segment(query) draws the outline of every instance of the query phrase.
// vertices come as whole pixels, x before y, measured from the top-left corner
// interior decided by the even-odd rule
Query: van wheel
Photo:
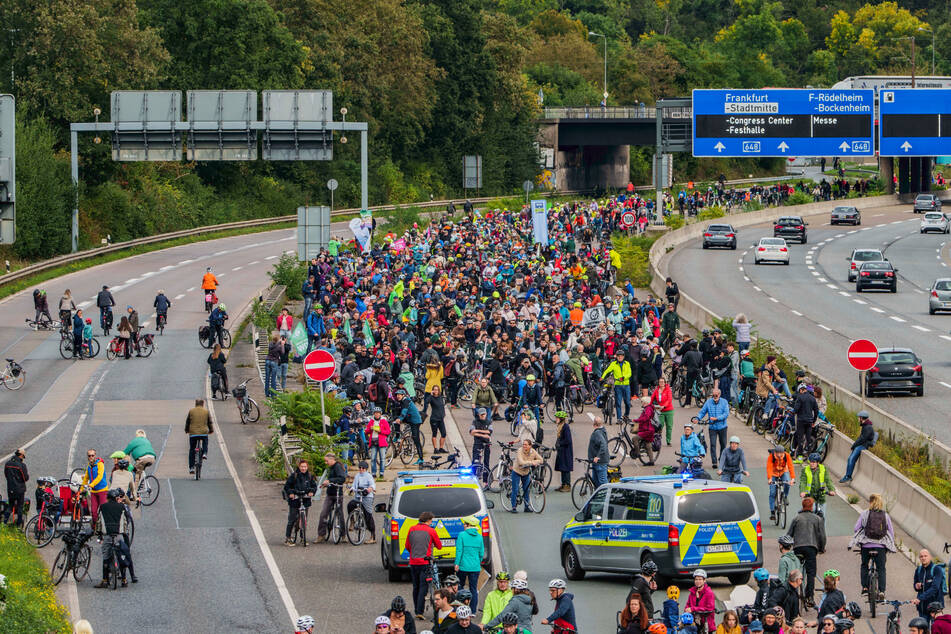
[[[381,554],[382,564],[385,570],[386,569],[389,582],[398,582],[402,580],[402,573],[398,568],[389,566],[387,551],[387,547],[385,541],[381,537]]]
[[[563,549],[562,558],[562,563],[567,579],[574,581],[583,579],[585,575],[585,571],[581,566],[577,553],[573,545],[569,544]]]
[[[746,585],[749,581],[751,577],[751,572],[747,572],[743,573],[737,573],[728,575],[728,579],[731,584],[735,586]]]

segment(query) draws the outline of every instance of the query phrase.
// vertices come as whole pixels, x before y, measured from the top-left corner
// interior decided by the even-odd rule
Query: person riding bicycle
[[[681,464],[679,472],[682,473],[687,471],[691,462],[695,458],[699,458],[702,466],[702,459],[706,453],[706,449],[701,443],[699,439],[694,433],[694,424],[688,421],[684,425],[684,429],[680,445],[680,460]]]
[[[72,312],[76,310],[76,306],[72,298],[70,289],[66,289],[58,304],[59,318],[64,328],[70,321],[72,316]]]
[[[501,622],[502,628],[501,632],[505,634],[531,634],[531,631],[524,628],[518,625],[518,616],[513,613],[507,613],[502,617]]]
[[[479,626],[472,622],[473,612],[469,606],[465,605],[460,605],[455,608],[456,617],[457,621],[446,630],[447,634],[481,634],[482,630]]]
[[[636,434],[631,437],[634,444],[634,456],[639,455],[641,446],[645,448],[648,458],[648,466],[653,466],[655,461],[654,449],[653,449],[656,430],[653,423],[655,413],[655,409],[650,396],[641,396],[640,400],[642,407],[642,411],[639,417],[634,421],[637,425]]]
[[[711,633],[716,632],[716,624],[714,615],[715,607],[715,599],[713,590],[707,584],[707,572],[701,568],[697,568],[693,574],[694,586],[690,588],[689,594],[684,611],[693,615],[696,621],[705,620],[706,632]]]
[[[800,497],[811,497],[815,502],[815,512],[824,516],[825,503],[827,495],[835,495],[835,489],[824,464],[821,464],[821,456],[817,453],[811,453],[808,457],[808,462],[802,469],[800,475]]]
[[[99,514],[96,526],[96,532],[102,540],[102,564],[103,578],[96,588],[105,588],[109,586],[109,560],[113,557],[118,557],[120,564],[120,570],[122,587],[127,587],[126,568],[131,572],[131,581],[136,584],[138,580],[132,567],[131,554],[122,535],[128,532],[125,505],[118,501],[122,496],[122,491],[114,489],[108,492],[106,502],[99,507]]]
[[[315,621],[313,617],[308,615],[303,615],[298,618],[295,623],[295,634],[313,634],[315,625]]]
[[[203,291],[214,291],[218,288],[219,283],[216,277],[212,272],[211,267],[207,267],[206,272],[203,277],[201,287]]]
[[[812,498],[807,497],[802,499],[802,508],[790,523],[787,534],[794,538],[794,553],[803,560],[803,573],[805,580],[805,587],[802,595],[807,607],[814,607],[813,593],[814,589],[814,583],[817,567],[817,555],[825,551],[827,538],[823,521],[813,511],[813,502]]]
[[[476,417],[472,422],[469,429],[469,433],[473,438],[472,463],[477,465],[481,465],[482,475],[482,480],[487,483],[491,467],[490,468],[491,439],[493,431],[493,426],[491,421],[488,417],[488,410],[485,408],[477,408],[476,413]]]
[[[566,592],[566,584],[564,580],[555,578],[549,582],[549,590],[551,599],[556,602],[555,610],[546,618],[541,621],[541,625],[552,625],[552,634],[562,632],[572,632],[577,631],[577,624],[573,602],[574,595]]]
[[[775,507],[776,495],[778,488],[778,484],[782,483],[784,496],[788,499],[789,488],[791,484],[795,484],[795,472],[792,458],[781,445],[775,445],[769,451],[769,456],[767,460],[767,478],[769,486],[769,496],[770,520],[775,520]]]
[[[484,626],[501,613],[513,596],[513,591],[510,587],[511,576],[508,572],[503,570],[498,572],[495,577],[497,587],[486,595],[482,610],[482,615],[481,624]]]
[[[207,458],[209,435],[214,433],[213,425],[209,410],[205,408],[203,399],[195,399],[195,406],[190,409],[186,417],[185,426],[185,432],[189,437],[189,448],[188,455],[189,473],[193,474],[195,470],[195,455],[196,447],[200,446],[203,460]]]
[[[783,534],[778,539],[780,554],[780,559],[778,565],[777,573],[780,583],[784,583],[788,578],[789,573],[793,570],[802,570],[802,563],[793,551],[795,540],[790,534]]]
[[[48,322],[52,322],[53,320],[49,312],[48,298],[45,290],[38,289],[34,289],[33,294],[35,313],[35,322],[39,322],[41,317],[45,315]],[[34,324],[32,329],[37,330],[38,326]]]
[[[317,485],[313,475],[309,470],[309,463],[305,460],[301,460],[294,472],[290,474],[284,484],[283,493],[288,504],[288,517],[284,542],[286,546],[293,546],[297,545],[291,540],[291,532],[299,517],[299,510],[302,504],[306,510],[311,506],[313,496],[317,490]]]
[[[131,468],[131,463],[123,452],[117,451],[109,457],[117,457],[114,464],[114,467],[110,475],[109,488],[115,490],[119,490],[128,493],[131,500],[135,502],[135,492],[133,484],[134,480],[134,474]]]
[[[223,348],[225,347],[223,339],[223,332],[225,321],[229,319],[225,304],[221,303],[216,306],[211,312],[208,319],[209,327],[209,342],[213,342],[216,340],[219,345]]]
[[[112,309],[116,304],[115,300],[110,291],[108,285],[103,285],[102,289],[97,295],[96,304],[100,311],[100,324],[103,329],[105,335],[108,335],[108,330],[112,327],[113,317],[113,313]]]
[[[851,550],[855,545],[861,548],[860,578],[863,594],[867,593],[869,588],[869,561],[874,558],[878,577],[878,588],[879,600],[884,600],[885,595],[886,571],[886,554],[890,552],[897,552],[895,541],[893,524],[889,515],[884,508],[884,502],[880,494],[872,493],[869,497],[869,508],[861,513],[855,524],[853,536],[846,547]]]
[[[517,409],[526,408],[530,409],[540,426],[542,421],[541,414],[541,410],[544,400],[541,385],[538,383],[534,374],[529,374],[525,377],[526,381],[518,400]]]
[[[137,490],[139,482],[145,469],[154,464],[156,455],[151,443],[147,438],[146,432],[142,429],[138,429],[135,433],[136,437],[130,441],[123,451],[125,455],[129,456],[134,463],[134,484]]]
[[[153,305],[156,311],[157,323],[166,323],[168,310],[172,305],[172,301],[167,298],[163,290],[159,290],[154,300]]]
[[[327,489],[322,506],[318,526],[318,535],[314,543],[326,542],[330,531],[329,521],[332,508],[336,505],[342,506],[343,487],[347,478],[346,468],[338,459],[334,453],[328,452],[324,456],[327,467],[326,478],[320,486]]]
[[[347,509],[348,516],[355,508],[361,507],[369,536],[363,543],[368,544],[376,543],[375,536],[375,526],[373,514],[373,502],[375,494],[375,479],[368,471],[369,465],[364,461],[360,461],[358,465],[359,472],[355,475],[349,489],[354,494],[354,498],[348,502]],[[355,498],[359,492],[360,500]]]

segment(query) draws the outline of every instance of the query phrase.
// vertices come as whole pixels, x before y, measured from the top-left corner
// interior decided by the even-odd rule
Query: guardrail
[[[908,534],[913,536],[932,552],[940,552],[945,542],[947,526],[951,526],[951,511],[929,493],[870,452],[863,452],[850,487],[866,497],[874,491],[883,494],[892,517]],[[817,379],[828,402],[838,403],[851,410],[867,409],[877,429],[898,441],[928,447],[930,456],[946,469],[951,465],[951,448],[923,433],[906,422],[863,400],[860,396],[825,377],[809,370]],[[695,223],[663,235],[652,245],[649,255],[652,276],[651,289],[659,296],[663,297],[669,262],[669,252],[677,246],[700,236],[704,229],[703,223]],[[726,216],[734,227],[740,228],[772,220],[791,213],[805,217],[827,213],[839,202],[831,201],[789,207],[772,208]],[[713,327],[713,321],[721,317],[682,291],[677,314],[698,329]],[[833,473],[843,474],[853,440],[836,431],[826,464]],[[894,204],[895,196],[886,195],[862,199],[856,203],[864,209]]]

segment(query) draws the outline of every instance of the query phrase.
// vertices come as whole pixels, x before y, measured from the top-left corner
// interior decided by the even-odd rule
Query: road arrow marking
[[[907,153],[912,147],[912,145],[906,140],[900,147]]]
[[[778,149],[785,153],[789,147],[784,141],[779,144]]]
[[[843,141],[844,142],[837,147],[844,152],[848,151],[849,147],[849,145],[847,142]]]
[[[718,142],[714,147],[718,152],[719,154],[726,147],[722,142]]]

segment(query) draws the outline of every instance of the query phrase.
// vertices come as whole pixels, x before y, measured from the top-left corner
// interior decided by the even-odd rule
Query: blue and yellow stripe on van
[[[649,548],[653,551],[666,550],[668,546],[668,523],[663,521],[623,520],[591,520],[589,521],[573,521],[568,523],[563,530],[562,540],[569,540],[578,546],[600,546]]]

